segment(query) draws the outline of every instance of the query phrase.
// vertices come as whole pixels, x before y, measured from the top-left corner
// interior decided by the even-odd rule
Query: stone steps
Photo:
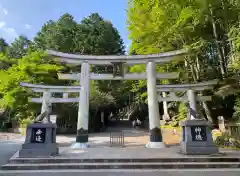
[[[206,157],[201,156],[197,157],[179,157],[159,158],[115,158],[117,159],[111,158],[107,159],[107,158],[102,159],[100,158],[89,159],[69,158],[58,157],[50,158],[14,158],[10,159],[8,163],[11,164],[31,164],[52,163],[133,163],[137,162],[139,163],[143,162],[148,163],[154,163],[175,162],[240,162],[240,156],[239,158],[229,157]]]
[[[193,162],[178,162],[156,163],[140,163],[136,162],[134,163],[53,163],[31,164],[10,164],[4,165],[2,166],[2,170],[39,170],[60,169],[190,169],[217,168],[240,168],[240,162],[203,162],[199,163]]]
[[[67,158],[61,158],[55,157],[57,158],[12,158],[8,164],[2,166],[1,169],[6,171],[23,170],[55,170],[59,169],[61,170],[66,169],[70,170],[77,169],[81,170],[88,169],[121,169],[155,169],[159,170],[172,169],[206,169],[213,168],[211,169],[222,168],[220,169],[227,168],[240,168],[240,158],[224,157],[193,157],[171,158],[148,158],[140,159],[142,158],[114,159],[89,159]]]

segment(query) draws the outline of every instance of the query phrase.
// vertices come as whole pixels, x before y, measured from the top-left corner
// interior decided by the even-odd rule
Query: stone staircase
[[[240,157],[223,157],[225,156],[217,157],[211,157],[195,156],[193,157],[184,157],[178,158],[174,157],[166,158],[135,158],[103,159],[91,159],[65,158],[56,157],[52,158],[14,158],[9,160],[8,164],[2,166],[1,169],[3,171],[17,171],[41,170],[92,170],[107,169],[111,170],[116,169],[156,169],[158,170],[173,169],[231,169],[240,168]]]

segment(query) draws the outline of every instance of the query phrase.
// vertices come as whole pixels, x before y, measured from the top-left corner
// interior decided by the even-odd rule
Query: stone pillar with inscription
[[[28,125],[27,129],[25,141],[24,143],[19,151],[19,157],[22,158],[42,157],[50,157],[58,154],[59,150],[56,143],[56,128],[57,128],[56,124],[50,123],[35,123]]]
[[[71,146],[71,148],[86,148],[89,146],[88,143],[88,130],[89,112],[89,98],[90,80],[90,67],[89,63],[85,62],[82,64],[81,71],[81,85],[82,87],[80,93],[80,100],[78,113],[77,130],[76,143]]]
[[[190,118],[185,121],[181,122],[180,125],[182,128],[182,139],[180,143],[180,147],[181,153],[191,155],[200,155],[217,154],[219,151],[216,145],[213,141],[211,130],[211,125],[205,120],[197,119],[197,113],[196,98],[195,93],[193,90],[189,90],[188,92],[189,108]]]
[[[160,127],[160,120],[158,104],[157,96],[156,81],[156,65],[154,61],[149,61],[147,64],[147,70],[146,68],[147,74],[147,83],[148,101],[149,119],[150,137],[150,141],[146,146],[146,147],[151,148],[161,148],[165,147],[163,142],[162,139],[162,135]]]

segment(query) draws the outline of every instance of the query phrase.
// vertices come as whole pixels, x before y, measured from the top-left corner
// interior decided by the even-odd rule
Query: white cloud
[[[28,24],[26,24],[23,26],[27,29],[30,29],[32,26]]]
[[[8,10],[4,8],[3,11],[6,16],[8,14]]]
[[[0,21],[0,29],[3,28],[6,24],[4,21]]]
[[[3,11],[3,12],[6,16],[8,14],[8,10],[5,8],[0,4],[0,10]]]
[[[15,29],[13,28],[3,28],[3,30],[10,38],[14,38],[18,37],[18,35]]]
[[[7,40],[7,42],[10,42],[11,43],[15,38],[19,36],[14,28],[8,27],[6,23],[4,21],[0,21],[0,36]]]

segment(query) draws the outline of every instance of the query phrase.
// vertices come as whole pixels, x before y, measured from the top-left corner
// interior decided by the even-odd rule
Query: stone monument
[[[58,154],[59,150],[56,143],[56,128],[57,128],[56,124],[51,123],[50,118],[50,106],[49,104],[47,108],[45,105],[46,109],[46,110],[37,117],[35,122],[27,126],[26,136],[25,141],[22,147],[19,151],[19,158],[40,157],[49,157]]]
[[[211,126],[207,121],[198,119],[193,119],[195,120],[189,120],[183,121],[180,125],[182,128],[182,132],[181,149],[181,153],[189,155],[201,155],[216,154],[219,152],[217,147],[213,140],[211,132]]]
[[[196,96],[194,91],[192,90],[188,90],[189,108],[189,119],[180,123],[180,125],[182,128],[182,139],[180,145],[181,143],[181,153],[189,155],[199,155],[197,154],[204,155],[215,154],[219,153],[219,151],[216,145],[213,141],[211,130],[211,126],[206,120],[198,119],[197,120]]]

